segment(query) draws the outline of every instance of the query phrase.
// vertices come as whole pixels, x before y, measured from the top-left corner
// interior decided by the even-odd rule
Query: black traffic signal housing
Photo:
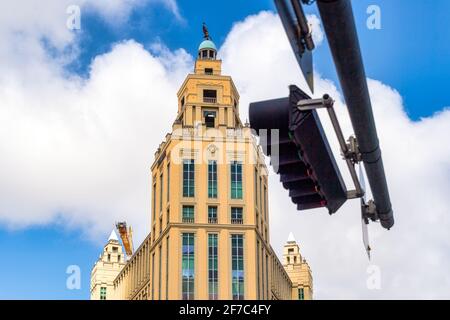
[[[250,126],[260,136],[260,143],[265,154],[271,157],[271,164],[275,172],[280,175],[280,180],[284,188],[289,190],[289,195],[298,210],[304,210],[323,207],[327,208],[330,214],[335,213],[347,199],[346,187],[338,168],[316,110],[301,111],[297,106],[299,100],[312,99],[296,86],[291,84],[289,97],[252,103],[249,107]]]

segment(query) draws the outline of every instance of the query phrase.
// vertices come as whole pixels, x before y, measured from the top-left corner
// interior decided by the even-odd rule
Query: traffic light
[[[297,210],[304,210],[323,207],[327,207],[330,214],[335,213],[347,199],[346,187],[331,150],[316,110],[300,110],[296,104],[301,100],[312,99],[295,85],[291,85],[289,97],[259,102],[251,103],[249,107],[250,126],[260,136],[260,143],[265,154],[271,157],[271,164],[275,172],[280,175],[280,180],[284,188],[289,190],[289,195],[293,203],[297,205]]]

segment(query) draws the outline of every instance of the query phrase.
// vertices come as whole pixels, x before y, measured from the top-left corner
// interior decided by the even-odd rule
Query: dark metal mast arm
[[[394,223],[393,213],[388,190],[379,144],[363,63],[350,0],[316,0],[328,41],[336,67],[343,93],[348,109],[366,171],[376,207],[378,216],[383,227],[388,229],[392,227]]]

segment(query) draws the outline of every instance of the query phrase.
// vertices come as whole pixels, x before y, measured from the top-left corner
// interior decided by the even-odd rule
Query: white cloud
[[[288,85],[295,82],[305,89],[306,83],[299,73],[291,71],[300,70],[296,63],[288,42],[279,19],[274,13],[262,11],[258,14],[247,17],[244,21],[236,23],[229,34],[220,50],[219,54],[223,59],[224,69],[228,74],[232,75],[241,95],[241,117],[245,119],[248,115],[246,108],[250,101],[269,99],[278,94],[286,94]],[[312,25],[313,35],[316,46],[320,46],[323,40],[323,33],[320,25],[320,21],[314,14],[307,18]]]
[[[176,0],[79,0],[81,4],[87,8],[92,8],[103,15],[107,19],[113,24],[117,22],[123,22],[129,15],[131,11],[137,7],[141,7],[148,3],[160,4],[167,8],[178,20],[183,21],[183,19],[180,13]]]
[[[0,219],[8,226],[14,228],[57,221],[68,226],[83,226],[89,236],[100,238],[118,219],[126,219],[134,226],[148,220],[148,172],[155,148],[160,141],[162,132],[168,131],[176,111],[176,91],[184,76],[191,69],[192,59],[183,49],[172,53],[160,46],[158,56],[152,55],[139,44],[132,41],[117,44],[109,53],[97,57],[91,66],[89,77],[85,79],[66,73],[63,68],[68,59],[72,59],[77,52],[69,53],[77,47],[73,34],[66,27],[66,9],[69,4],[94,5],[91,9],[106,17],[116,14],[124,16],[138,1],[104,1],[106,8],[99,1],[57,1],[42,3],[37,1],[2,3],[0,7],[0,34],[5,35],[0,46],[0,60],[9,62],[0,65],[0,148],[2,156],[0,160]],[[41,39],[57,49],[56,55],[50,55]],[[143,239],[146,228],[137,228],[136,239]],[[175,11],[176,1],[162,1],[158,3],[168,3]],[[149,123],[149,119],[161,119],[157,124]],[[18,13],[13,21],[9,10]],[[170,61],[174,62],[171,69],[164,66]]]
[[[13,228],[58,221],[83,228],[86,233],[97,238],[105,236],[115,220],[125,219],[136,228],[137,238],[141,239],[148,230],[150,207],[149,167],[153,159],[153,153],[174,119],[176,111],[176,92],[184,77],[192,68],[192,58],[183,49],[172,53],[161,44],[154,44],[151,54],[133,40],[118,44],[108,53],[97,57],[92,64],[89,76],[86,80],[63,72],[61,61],[50,58],[39,43],[16,42],[18,34],[9,33],[8,47],[3,43],[0,52],[9,64],[0,66],[0,154],[0,220]],[[445,111],[417,122],[408,119],[398,92],[373,79],[369,83],[397,224],[388,233],[376,225],[370,227],[374,252],[373,263],[381,267],[382,291],[369,291],[366,287],[368,262],[362,250],[358,201],[349,202],[334,216],[330,217],[322,210],[297,213],[275,175],[270,176],[271,233],[273,246],[278,249],[284,244],[289,231],[293,231],[313,270],[316,298],[449,298],[450,279],[448,275],[450,238],[446,235],[450,226],[446,197],[450,190],[450,149],[442,138],[449,135],[450,111]],[[287,95],[287,86],[292,83],[306,88],[279,22],[273,13],[263,12],[234,26],[220,51],[224,64],[224,73],[232,75],[241,94],[241,117],[246,120],[248,102]],[[326,92],[336,99],[336,109],[346,136],[351,133],[347,112],[334,83],[316,75],[316,96]],[[67,43],[73,41],[55,29],[52,38]],[[54,26],[36,21],[42,30],[53,30]],[[327,131],[331,129],[326,117],[322,117]],[[337,142],[332,140],[333,149],[337,151]]]
[[[4,1],[0,2],[0,35],[2,39],[0,43],[0,54],[7,50],[11,53],[18,49],[23,45],[30,45],[32,42],[36,47],[42,39],[46,39],[50,44],[61,50],[66,46],[72,44],[75,34],[77,34],[67,28],[67,21],[72,14],[67,12],[69,6],[79,6],[81,10],[81,31],[83,31],[83,19],[85,14],[89,13],[94,13],[102,17],[112,26],[122,25],[128,18],[133,9],[149,4],[160,4],[167,8],[178,20],[183,21],[178,8],[176,0],[44,0],[17,0],[13,1]]]
[[[135,226],[144,225],[142,221],[149,221],[149,167],[153,159],[153,154],[164,133],[169,131],[176,112],[176,91],[184,76],[191,68],[192,60],[182,49],[171,56],[178,64],[177,70],[171,71],[165,68],[161,57],[155,57],[131,40],[115,46],[110,53],[97,57],[92,65],[89,79],[63,78],[56,74],[34,73],[35,81],[24,84],[20,77],[4,79],[0,76],[0,147],[2,154],[8,156],[0,158],[0,188],[2,196],[0,203],[0,218],[13,227],[49,222],[60,216],[72,224],[85,226],[91,235],[112,227],[112,223],[119,219],[126,219]],[[138,234],[142,237],[144,230],[137,228]]]
[[[307,19],[311,29],[312,33],[313,40],[316,46],[320,46],[322,43],[324,39],[324,34],[321,26],[321,22],[319,18],[315,15],[307,15]]]

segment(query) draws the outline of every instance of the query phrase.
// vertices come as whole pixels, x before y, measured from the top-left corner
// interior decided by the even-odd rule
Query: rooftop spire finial
[[[206,25],[204,21],[203,24],[203,26],[202,27],[205,41],[206,40],[210,40],[212,38],[210,38],[208,30]]]
[[[288,238],[287,242],[296,242],[295,238],[292,232],[290,232]]]
[[[108,241],[118,241],[118,239],[117,234],[116,234],[114,229],[113,229],[110,234],[109,239],[108,237]]]

